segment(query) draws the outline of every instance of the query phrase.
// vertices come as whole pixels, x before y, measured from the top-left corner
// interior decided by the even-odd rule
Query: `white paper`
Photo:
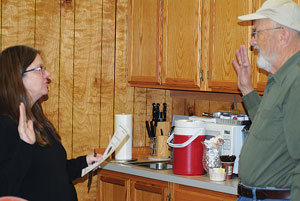
[[[129,136],[129,139],[125,141],[123,141],[121,145],[115,150],[115,160],[131,160],[132,158],[132,114],[116,114],[115,117],[115,128],[117,128],[120,124],[123,125],[128,132]]]
[[[119,126],[116,130],[112,138],[103,155],[103,159],[83,169],[82,170],[81,177],[82,177],[91,171],[96,168],[109,157],[122,142],[124,140],[128,139],[129,135],[128,132],[123,125],[119,125]]]

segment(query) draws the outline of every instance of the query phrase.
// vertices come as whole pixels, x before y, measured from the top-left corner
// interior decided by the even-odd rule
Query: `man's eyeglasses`
[[[276,27],[272,28],[258,30],[254,29],[252,31],[252,37],[254,37],[255,38],[257,34],[257,33],[265,31],[279,29],[283,29],[283,27]]]
[[[46,68],[47,67],[42,66],[28,70],[25,70],[23,74],[34,71],[39,71],[43,74],[45,74]]]

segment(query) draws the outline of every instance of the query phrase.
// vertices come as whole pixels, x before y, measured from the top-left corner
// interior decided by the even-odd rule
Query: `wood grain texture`
[[[197,188],[178,184],[171,184],[171,191],[170,189],[171,193],[172,191],[171,198],[172,196],[174,201],[192,201],[196,200],[215,201],[233,201],[237,200],[237,196],[235,195],[227,194],[219,192],[202,189]]]
[[[183,0],[172,0],[168,1],[164,1],[164,6],[163,41],[163,77],[162,81],[163,85],[179,85],[189,87],[193,87],[200,88],[200,83],[199,75],[200,69],[200,64],[201,32],[200,28],[201,22],[201,7],[200,5],[201,1],[197,0],[181,1]]]
[[[209,105],[210,101],[208,100],[199,100],[195,99],[195,108],[194,115],[197,116],[202,116],[203,111],[204,112],[209,112],[210,114],[210,109]]]
[[[161,54],[160,43],[161,37],[160,26],[161,4],[161,0],[143,1],[145,0],[129,0],[130,9],[128,14],[129,19],[128,26],[129,26],[128,35],[130,43],[129,46],[129,67],[128,71],[129,75],[128,80],[130,83],[134,83],[136,81],[155,84],[160,84],[160,71],[161,67],[158,61]]]
[[[105,0],[101,1],[83,0],[70,1],[60,0],[28,0],[24,1],[10,0],[0,0],[1,5],[0,14],[1,37],[0,45],[2,50],[10,45],[22,44],[34,46],[41,50],[45,65],[52,75],[49,90],[49,99],[43,104],[46,114],[53,123],[62,137],[62,142],[69,158],[91,153],[94,148],[101,148],[102,152],[106,147],[114,131],[114,114],[121,113],[133,113],[133,145],[139,152],[132,157],[148,155],[148,138],[145,127],[145,120],[152,120],[152,103],[167,103],[167,121],[171,122],[173,114],[193,114],[201,117],[202,111],[211,112],[232,107],[233,102],[232,94],[214,93],[209,95],[205,92],[195,92],[187,93],[182,96],[172,96],[173,90],[140,88],[127,86],[127,67],[130,71],[130,61],[127,56],[130,52],[130,42],[140,43],[140,47],[135,50],[134,62],[141,67],[145,75],[153,75],[157,83],[160,75],[157,63],[152,59],[160,56],[155,53],[160,35],[157,31],[159,25],[157,19],[162,1],[158,0],[152,1],[134,0],[135,6],[140,6],[139,11],[133,17],[138,26],[135,30],[130,30],[129,17],[130,11],[129,7],[133,0]],[[87,193],[86,177],[75,182],[79,200],[89,201],[95,200],[96,182],[94,177],[90,193]],[[202,32],[202,52],[208,48],[209,32]],[[202,61],[201,69],[208,69],[209,52],[201,55]],[[203,0],[203,16],[210,16],[210,4]],[[130,41],[130,31],[140,34],[139,41]],[[210,21],[202,20],[202,31],[210,26]],[[237,98],[239,111],[245,111],[242,105],[240,97]],[[189,2],[178,2],[183,5],[197,2],[193,0]],[[191,34],[181,31],[182,37]],[[181,41],[179,45],[186,46],[185,42]],[[176,11],[178,7],[172,7],[172,12]],[[156,33],[148,33],[153,28]],[[189,9],[197,10],[190,5]],[[199,13],[192,13],[195,17]],[[182,10],[183,14],[188,10]],[[153,22],[153,16],[157,21]],[[202,86],[207,90],[206,85]]]
[[[114,71],[115,79],[115,84],[114,97],[115,95],[114,113],[117,114],[126,113],[133,114],[133,109],[134,107],[133,103],[134,93],[134,87],[128,87],[126,71],[127,69],[127,26],[128,4],[128,0],[118,0],[116,6],[117,6],[116,11],[117,11],[116,16],[116,40],[115,73]]]
[[[51,75],[50,79],[51,81],[48,87],[48,100],[43,103],[44,112],[55,127],[58,128],[59,117],[58,116],[58,110],[59,88],[59,75],[60,77],[59,71],[60,65],[59,67],[60,43],[60,0],[47,1],[41,0],[36,0],[36,27],[38,27],[35,32],[35,44],[36,48],[40,50],[41,54],[44,64],[48,71]]]
[[[185,100],[185,106],[184,104],[185,108],[185,112],[184,115],[191,116],[193,116],[195,111],[195,101],[196,100],[192,99],[189,98]]]
[[[208,83],[209,63],[210,56],[209,53],[210,53],[209,48],[209,44],[210,46],[209,40],[210,32],[208,31],[210,27],[210,4],[208,3],[202,3],[202,16],[201,21],[202,19],[201,28],[201,59],[200,72],[202,72],[203,79],[201,82],[201,90],[209,91]]]
[[[185,113],[185,98],[173,98],[172,105],[172,112],[174,116],[174,114],[179,115],[184,115]]]
[[[251,30],[251,26],[239,26],[237,17],[246,13],[252,13],[252,1],[248,0],[241,1],[239,0],[213,0],[209,2],[210,4],[210,41],[210,54],[209,77],[209,87],[225,89],[225,91],[229,91],[230,89],[233,91],[238,91],[236,84],[237,76],[235,71],[232,65],[232,58],[234,58],[236,49],[239,49],[240,45],[244,44],[248,50],[250,46]]]
[[[115,0],[103,0],[103,27],[102,34],[103,32],[102,41],[102,57],[101,61],[102,65],[101,74],[101,123],[100,131],[101,133],[100,140],[100,147],[106,147],[109,142],[114,130],[114,89],[114,85],[115,57]]]
[[[145,121],[149,121],[151,119],[147,119],[147,111],[146,107],[147,103],[147,96],[146,89],[144,88],[138,88],[136,87],[134,91],[134,100],[133,105],[134,103],[133,126],[134,124],[133,133],[133,146],[136,147],[147,146],[147,141],[148,135],[146,131]]]
[[[74,85],[73,120],[73,157],[92,153],[93,148],[99,148],[100,128],[100,106],[101,56],[102,23],[102,1],[83,0],[81,1],[76,1],[75,6],[75,44],[74,67]],[[93,182],[90,193],[87,195],[87,181],[76,184],[76,187],[79,200],[88,200],[96,197],[95,182]]]
[[[16,0],[12,1],[4,0],[2,2],[2,30],[1,28],[2,34],[2,50],[10,46],[17,45],[28,45],[34,47],[35,27],[35,0],[21,1]]]
[[[172,101],[171,92],[170,90],[166,90],[165,93],[165,97],[166,95],[165,101],[167,105],[167,110],[166,121],[172,122],[173,113],[172,106]]]
[[[258,54],[257,51],[252,51],[252,55],[253,73],[253,79],[254,87],[259,91],[264,91],[267,82],[267,78],[269,73],[265,71],[262,69],[258,68],[257,63],[257,58]],[[253,9],[254,11],[258,10],[265,1],[266,0],[254,0],[253,3]]]
[[[153,89],[148,89],[146,90],[147,94],[147,106],[146,104],[147,112],[147,118],[148,120],[152,120],[153,117],[152,112],[152,107],[153,109],[152,103],[156,103],[155,104],[159,103],[160,105],[160,111],[162,111],[162,106],[165,101],[166,101],[165,96],[165,90]]]
[[[60,53],[59,58],[60,62],[59,77],[59,102],[58,100],[59,114],[58,131],[62,138],[62,142],[67,153],[68,159],[72,158],[73,152],[73,110],[74,78],[74,72],[73,74],[74,66],[74,47],[75,43],[74,36],[74,30],[75,22],[74,16],[75,10],[73,1],[69,2],[61,2],[61,8],[60,13],[61,17],[60,22],[60,31],[61,29],[60,38]]]

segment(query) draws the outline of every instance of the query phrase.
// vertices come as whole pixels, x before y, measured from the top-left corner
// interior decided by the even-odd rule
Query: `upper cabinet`
[[[208,59],[207,63],[202,65],[208,65],[208,85],[213,91],[238,92],[237,83],[237,76],[232,63],[232,58],[236,58],[235,54],[236,50],[240,48],[240,45],[244,45],[250,50],[251,30],[251,22],[239,23],[238,16],[253,12],[252,11],[252,0],[212,0],[208,1],[203,1],[203,7],[205,11],[203,15],[203,24],[208,23],[202,31],[202,33],[208,37],[202,41],[204,46],[207,48],[203,49],[203,54],[207,55]],[[249,56],[251,59],[251,50],[249,52]]]
[[[252,51],[252,61],[251,61],[253,65],[254,69],[253,77],[254,79],[254,89],[255,87],[257,91],[262,92],[264,91],[267,81],[267,80],[269,73],[266,71],[262,69],[258,68],[256,63],[257,61],[257,57],[258,55],[256,51]],[[267,0],[253,0],[253,10],[255,11],[261,7],[261,5]]]
[[[128,74],[128,80],[130,84],[137,85],[156,86],[161,84],[161,72],[162,50],[162,0],[129,0],[129,10],[128,17],[129,15],[128,28],[128,39],[129,45],[128,54],[128,67],[129,65]]]
[[[192,89],[199,90],[201,86],[201,52],[201,0],[190,0],[186,1],[178,0],[165,0],[163,6],[163,50],[162,81],[162,85],[170,88],[174,87],[184,89]]]
[[[232,64],[232,58],[236,57],[235,52],[241,45],[245,45],[248,50],[248,55],[253,65],[252,71],[253,75],[253,85],[259,91],[263,91],[265,87],[267,79],[267,72],[260,70],[256,67],[256,56],[254,51],[252,51],[250,46],[252,26],[252,22],[239,22],[238,16],[253,12],[259,8],[264,0],[190,0],[186,1],[180,0],[129,0],[128,41],[128,81],[131,86],[171,89],[202,91],[208,91],[240,93],[237,87],[237,76],[234,68]]]
[[[150,87],[189,90],[200,90],[202,73],[201,68],[201,0],[190,0],[186,1],[178,0],[129,0],[129,29],[128,31],[129,35],[128,82],[133,86]]]

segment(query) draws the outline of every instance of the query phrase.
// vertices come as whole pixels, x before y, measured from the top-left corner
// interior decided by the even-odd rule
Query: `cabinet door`
[[[173,201],[193,201],[197,200],[214,201],[235,201],[237,200],[237,196],[235,195],[227,194],[213,191],[207,190],[191,187],[186,186],[177,184],[173,184],[172,187],[174,189],[170,190],[174,193],[170,196],[173,198]]]
[[[101,172],[98,176],[98,182],[97,201],[129,201],[129,196],[127,192],[129,188],[129,179],[125,177],[122,177],[121,174],[116,173],[109,171],[105,171],[101,170]]]
[[[258,53],[255,51],[253,51],[252,56],[253,54],[252,65],[254,68],[254,87],[257,91],[262,92],[264,91],[267,81],[267,80],[269,73],[266,71],[257,67],[257,57]],[[253,12],[254,12],[260,8],[261,6],[266,0],[254,0],[253,3]]]
[[[175,87],[179,89],[200,89],[200,71],[201,49],[201,0],[190,0],[186,1],[180,0],[165,0],[163,8],[164,21],[163,26],[163,67],[162,86],[168,86]]]
[[[168,184],[169,183],[156,180],[148,179],[141,179],[143,178],[137,179],[136,178],[131,180],[131,201],[166,201],[167,199],[167,192]]]
[[[128,40],[129,44],[128,55],[129,56],[128,61],[128,81],[132,86],[155,85],[161,85],[161,56],[162,52],[161,48],[162,34],[162,4],[161,0],[129,0],[129,7],[128,34]]]
[[[258,53],[254,53],[255,55],[255,56],[252,61],[256,69],[255,72],[255,78],[254,83],[257,85],[254,85],[257,91],[262,92],[264,91],[267,81],[267,78],[269,74],[269,73],[264,70],[258,68],[256,64],[257,54]],[[253,0],[253,11],[254,11],[258,10],[261,6],[266,0]],[[298,3],[299,6],[300,4],[300,0],[292,0],[296,3]]]
[[[239,92],[237,86],[237,76],[234,68],[232,64],[232,58],[235,58],[235,52],[243,44],[250,50],[251,30],[251,22],[247,22],[239,23],[238,16],[253,12],[252,11],[252,0],[213,0],[209,1],[203,1],[204,6],[207,7],[210,3],[208,13],[203,16],[204,20],[210,20],[210,28],[202,31],[206,32],[209,31],[209,39],[202,42],[209,43],[208,47],[209,47],[207,55],[209,55],[209,86],[213,91],[234,92]],[[249,58],[251,58],[251,50],[249,52]]]

